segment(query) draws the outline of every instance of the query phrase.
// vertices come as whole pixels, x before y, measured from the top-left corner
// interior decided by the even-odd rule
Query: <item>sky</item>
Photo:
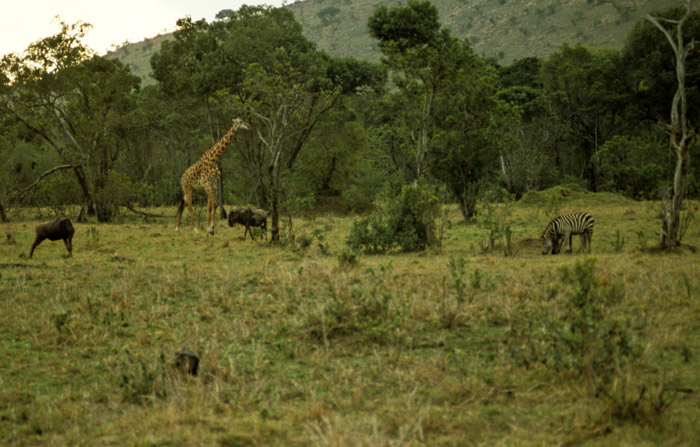
[[[126,42],[137,42],[175,29],[177,19],[189,16],[194,20],[204,19],[211,22],[219,11],[225,9],[238,10],[243,4],[252,5],[268,5],[278,7],[282,5],[283,0],[88,0],[0,0],[0,57],[9,53],[21,53],[32,43],[46,37],[59,33],[61,29],[60,21],[70,24],[78,22],[89,23],[94,27],[87,33],[83,42],[99,54],[104,54],[108,51]]]

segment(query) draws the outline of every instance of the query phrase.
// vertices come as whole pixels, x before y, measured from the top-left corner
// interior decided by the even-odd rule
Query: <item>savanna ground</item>
[[[587,194],[563,199],[556,211],[538,203],[520,203],[513,208],[514,254],[506,257],[501,249],[484,253],[485,229],[464,222],[455,206],[447,206],[442,247],[422,253],[350,256],[344,243],[356,217],[326,214],[294,220],[295,242],[280,246],[242,240],[243,227],[230,228],[219,220],[215,236],[195,235],[189,226],[174,234],[174,207],[149,211],[173,216],[157,220],[125,215],[117,224],[75,224],[74,257],[67,257],[63,242],[43,242],[28,260],[34,225],[51,217],[33,210],[15,211],[4,225],[0,252],[0,444],[9,446],[58,445],[172,446],[187,445],[250,446],[367,446],[700,445],[700,255],[686,248],[670,253],[654,253],[661,206],[658,202],[632,202],[615,196]],[[584,254],[541,256],[537,239],[553,212],[587,210],[596,217],[592,260]],[[174,352],[184,345],[201,357],[198,376],[186,375],[173,367]],[[700,247],[700,224],[692,219],[683,242]],[[589,304],[575,304],[585,294]],[[582,321],[587,330],[574,334]]]

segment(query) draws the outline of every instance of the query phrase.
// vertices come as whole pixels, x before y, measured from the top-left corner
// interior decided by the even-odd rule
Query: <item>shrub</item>
[[[478,226],[487,231],[487,236],[488,240],[487,244],[480,244],[483,251],[486,252],[493,251],[499,244],[506,256],[510,256],[514,254],[514,248],[512,242],[512,219],[514,200],[512,195],[502,188],[487,190],[482,198],[481,205],[478,215]]]
[[[361,250],[367,253],[385,253],[393,248],[395,243],[392,230],[389,225],[389,222],[377,213],[354,222],[352,229],[346,243],[352,250]]]
[[[441,213],[439,201],[433,188],[419,185],[407,185],[402,187],[396,198],[388,200],[386,206],[367,217],[355,222],[347,241],[347,245],[354,250],[361,250],[368,253],[384,253],[396,247],[403,251],[420,251],[432,246],[439,245],[440,241],[438,236],[436,219]]]

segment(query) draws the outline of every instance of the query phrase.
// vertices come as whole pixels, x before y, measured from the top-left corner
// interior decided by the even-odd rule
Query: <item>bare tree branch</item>
[[[57,166],[48,170],[39,176],[33,183],[26,187],[20,189],[13,192],[10,196],[13,196],[20,193],[20,199],[22,199],[27,192],[37,186],[42,179],[51,174],[59,170],[75,168],[73,165],[68,164],[64,165]]]

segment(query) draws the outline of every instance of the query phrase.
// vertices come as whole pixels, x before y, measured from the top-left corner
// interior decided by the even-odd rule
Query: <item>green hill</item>
[[[633,26],[646,12],[680,4],[676,0],[442,0],[431,0],[440,12],[441,22],[457,36],[468,38],[479,55],[496,58],[501,64],[507,64],[518,58],[530,56],[545,56],[555,51],[564,43],[574,45],[580,43],[590,48],[621,48],[626,36]],[[398,0],[306,0],[287,5],[294,13],[308,38],[317,43],[318,47],[335,56],[350,56],[377,61],[381,57],[376,44],[367,33],[367,19],[379,5],[396,6],[406,3]],[[170,34],[140,42],[126,45],[110,54],[129,64],[137,75],[148,81],[150,56]]]

